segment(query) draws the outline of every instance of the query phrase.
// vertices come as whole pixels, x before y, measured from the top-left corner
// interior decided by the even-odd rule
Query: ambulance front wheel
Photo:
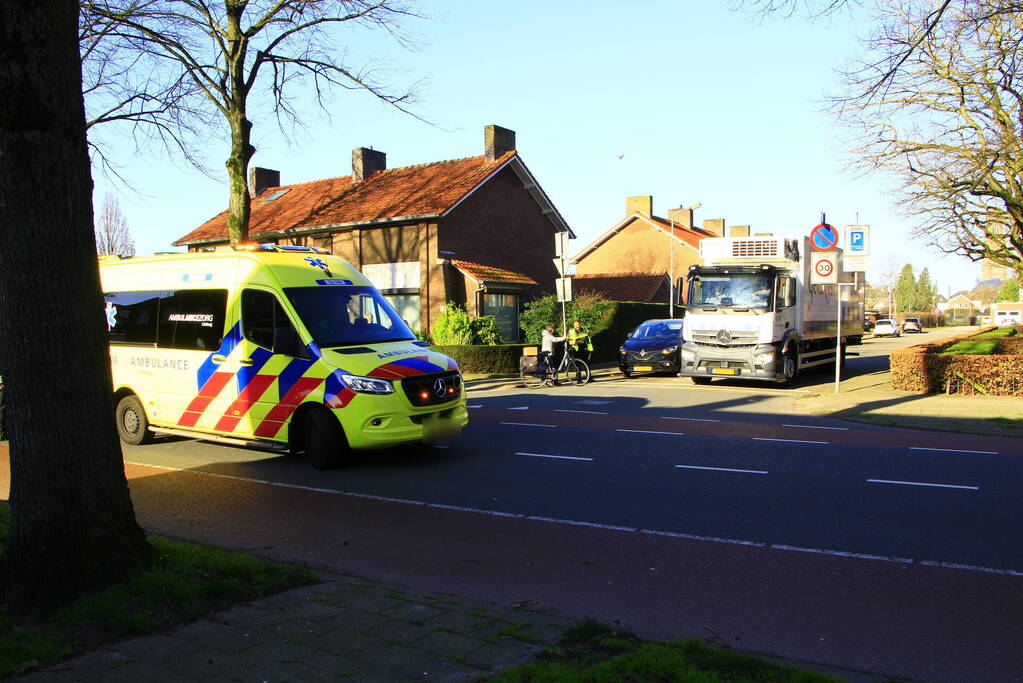
[[[148,443],[153,440],[153,434],[149,429],[149,422],[140,400],[134,395],[129,395],[122,398],[118,403],[116,409],[116,422],[119,435],[122,441],[129,445],[139,445]]]
[[[348,445],[343,430],[335,417],[324,409],[308,411],[303,421],[305,451],[311,465],[317,470],[327,470],[337,468],[342,462],[348,450]]]

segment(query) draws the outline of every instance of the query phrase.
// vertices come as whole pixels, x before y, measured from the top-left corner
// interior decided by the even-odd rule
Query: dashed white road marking
[[[530,408],[527,406],[520,406],[518,407],[510,407],[506,409],[508,410],[527,410]]]
[[[915,486],[970,490],[979,490],[979,487],[975,486],[947,484],[919,482],[904,481],[896,480],[868,479],[867,483],[874,483]]]
[[[607,412],[595,411],[582,410],[562,409],[555,409],[554,412],[573,413],[584,414],[605,415],[609,414]]]
[[[600,400],[589,399],[585,400],[572,401],[574,404],[581,405],[607,405],[613,402],[609,400]]]
[[[557,425],[545,424],[529,423],[507,422],[499,422],[499,424],[507,425],[520,426],[542,427],[549,428],[557,428]]]
[[[830,442],[820,441],[804,440],[784,439],[760,437],[753,437],[753,440],[777,442],[812,444],[828,445]]]
[[[681,417],[676,417],[662,416],[661,419],[672,420],[690,421],[705,422],[721,422],[717,419],[695,418]]]
[[[674,465],[675,468],[718,471],[740,473],[760,474],[764,475],[768,474],[768,471],[757,470],[739,469],[714,467],[685,465]]]
[[[466,406],[469,408],[472,409],[482,408],[484,406],[481,404],[470,404]]]
[[[782,424],[783,427],[803,428],[814,429],[834,430],[841,431],[848,431],[850,428],[824,426],[808,425],[786,424]]]
[[[516,452],[515,455],[521,456],[534,457],[580,461],[593,461],[593,458],[587,457],[564,456],[558,455],[545,454],[521,452]]]
[[[910,450],[937,451],[942,452],[964,453],[973,454],[998,455],[999,452],[973,450],[940,448],[924,447],[910,447]]]
[[[624,429],[616,429],[617,432],[634,433],[650,434],[659,435],[684,435],[684,433],[663,431],[646,430]]]
[[[192,468],[162,466],[125,460],[125,464],[145,468],[265,485],[278,488],[297,490],[383,502],[395,503],[439,509],[474,513],[493,517],[519,519],[575,526],[591,527],[607,530],[727,544],[801,552],[808,552],[881,561],[917,564],[919,565],[1023,577],[1023,571],[950,563],[852,553],[822,549],[805,548],[782,545],[774,545],[763,542],[700,535],[660,530],[654,530],[549,517],[436,503],[314,487],[203,471]]]

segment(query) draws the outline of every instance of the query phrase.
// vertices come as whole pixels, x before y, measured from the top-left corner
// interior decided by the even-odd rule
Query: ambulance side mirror
[[[306,358],[308,354],[299,337],[295,329],[290,325],[275,327],[274,334],[273,349],[274,353],[300,358]]]

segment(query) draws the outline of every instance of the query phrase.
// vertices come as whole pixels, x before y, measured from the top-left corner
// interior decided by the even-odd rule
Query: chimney
[[[487,161],[493,161],[500,157],[507,152],[516,150],[516,135],[514,131],[495,125],[487,125],[485,128],[485,157]]]
[[[653,200],[652,196],[634,196],[626,198],[626,215],[630,215],[634,213],[638,213],[647,216],[652,216],[652,206]]]
[[[751,229],[749,225],[745,225],[741,226],[731,226],[729,229],[729,237],[749,237],[751,233]]]
[[[703,230],[707,232],[711,233],[715,236],[720,237],[724,235],[725,225],[725,219],[707,219],[703,221]]]
[[[268,188],[280,186],[280,171],[257,167],[251,167],[249,175],[249,190],[251,198],[259,195]]]
[[[669,210],[669,221],[680,227],[690,228],[693,226],[694,214],[694,209],[690,208],[677,208]]]
[[[352,180],[353,184],[367,179],[375,173],[386,169],[386,154],[382,152],[362,147],[364,148],[357,148],[352,151]]]

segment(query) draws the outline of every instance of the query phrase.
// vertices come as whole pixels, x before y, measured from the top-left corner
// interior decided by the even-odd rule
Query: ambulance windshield
[[[416,337],[379,291],[372,287],[356,286],[285,287],[286,293],[316,343],[321,347],[335,347],[397,341],[413,341]]]

